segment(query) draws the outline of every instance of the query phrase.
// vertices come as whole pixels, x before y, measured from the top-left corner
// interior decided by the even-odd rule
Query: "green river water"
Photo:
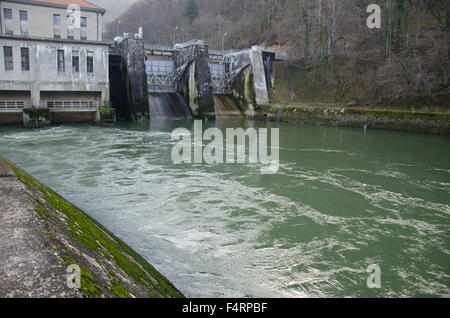
[[[353,129],[308,126],[248,121],[222,121],[205,123],[204,127],[278,127],[280,131],[280,169],[276,175],[261,175],[258,165],[242,164],[207,165],[203,164],[173,164],[171,158],[172,142],[170,134],[175,127],[193,127],[193,122],[174,121],[170,122],[153,122],[149,125],[118,124],[111,127],[67,125],[33,130],[0,127],[0,153],[48,185],[103,224],[141,254],[180,289],[186,296],[207,297],[450,297],[450,137]],[[370,274],[365,271],[373,263],[381,267],[381,289],[370,289],[365,282]]]

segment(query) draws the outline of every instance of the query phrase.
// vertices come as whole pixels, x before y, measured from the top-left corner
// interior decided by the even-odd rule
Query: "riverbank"
[[[450,113],[429,112],[423,111],[393,110],[362,108],[355,108],[332,106],[323,107],[319,106],[297,105],[288,106],[276,105],[270,105],[266,106],[258,106],[256,109],[252,119],[264,119],[299,124],[321,125],[345,127],[362,128],[367,124],[367,129],[381,129],[410,132],[427,133],[446,135],[450,134]]]
[[[3,257],[0,261],[0,272],[2,283],[0,287],[0,297],[31,297],[35,298],[64,297],[119,297],[123,298],[134,297],[142,298],[146,297],[165,298],[184,297],[181,293],[163,276],[144,259],[118,238],[100,224],[36,179],[7,160],[0,156],[0,234],[0,253]],[[66,269],[70,264],[77,264],[81,269],[81,289],[68,288]]]

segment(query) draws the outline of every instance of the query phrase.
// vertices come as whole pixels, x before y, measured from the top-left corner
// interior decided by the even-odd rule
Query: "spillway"
[[[153,118],[183,119],[192,119],[192,115],[190,110],[183,99],[179,94],[175,93],[161,93],[157,94],[153,93],[154,94],[149,94],[149,99],[150,117]]]
[[[232,96],[226,95],[214,95],[214,99],[215,109],[216,118],[243,118],[245,117],[239,107],[231,97]]]

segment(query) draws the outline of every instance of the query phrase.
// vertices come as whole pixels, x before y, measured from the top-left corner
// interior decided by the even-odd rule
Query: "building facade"
[[[50,0],[42,1],[8,0],[0,2],[1,29],[0,36],[0,111],[7,109],[11,110],[24,108],[75,109],[81,110],[109,106],[109,44],[102,42],[101,18],[106,11],[84,0]]]

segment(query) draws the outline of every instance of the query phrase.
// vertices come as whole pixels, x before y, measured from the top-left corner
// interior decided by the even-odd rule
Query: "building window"
[[[21,35],[23,35],[27,36],[28,34],[28,12],[23,10],[21,10],[19,11]]]
[[[4,61],[5,71],[13,71],[14,67],[13,66],[13,50],[11,46],[5,46],[3,47],[4,55]]]
[[[80,28],[81,26],[80,35],[80,39],[83,40],[87,40],[87,30],[86,32],[87,24],[87,17],[81,17],[80,20]]]
[[[29,48],[21,48],[21,61],[22,71],[28,71],[30,70],[29,53]]]
[[[61,16],[58,14],[54,14],[53,17],[53,24],[56,26],[60,26],[61,24]]]
[[[73,40],[74,38],[74,30],[69,28],[68,30],[67,28],[67,39]]]
[[[61,31],[60,27],[61,23],[61,16],[58,14],[54,14],[53,17],[53,22],[54,26],[53,28],[54,34],[54,38],[56,39],[60,39],[61,37]]]
[[[12,20],[12,9],[10,9],[4,8],[4,19],[7,20]]]
[[[65,71],[65,67],[64,50],[57,50],[57,64],[58,72],[60,73],[64,73]]]
[[[72,53],[72,72],[75,73],[79,73],[79,51],[75,50],[73,50]]]
[[[23,22],[27,22],[28,20],[28,12],[23,10],[20,10],[19,13],[20,21]]]
[[[94,71],[94,65],[92,52],[88,52],[86,63],[87,63],[86,65],[87,73],[93,73]]]
[[[67,38],[73,40],[74,38],[74,34],[75,18],[73,16],[67,15]]]
[[[5,30],[5,34],[9,35],[13,35],[14,34],[12,26],[12,9],[4,8],[4,14]]]

